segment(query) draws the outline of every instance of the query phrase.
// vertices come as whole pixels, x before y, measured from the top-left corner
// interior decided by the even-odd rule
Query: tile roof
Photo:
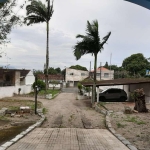
[[[64,80],[64,76],[62,75],[58,75],[60,74],[56,75],[48,75],[48,79],[51,80]],[[45,75],[43,74],[39,74],[38,77],[38,79],[43,80],[45,80]]]
[[[99,71],[101,68],[101,71],[108,71],[110,70],[104,67],[100,67],[96,69],[98,70],[96,71]],[[94,72],[94,70],[90,71],[93,72]]]

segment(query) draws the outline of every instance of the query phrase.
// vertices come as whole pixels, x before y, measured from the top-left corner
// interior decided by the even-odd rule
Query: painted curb
[[[44,122],[46,117],[44,116],[42,112],[43,108],[41,109],[37,109],[37,111],[38,115],[42,118],[34,124],[30,126],[24,131],[23,131],[15,137],[9,141],[5,142],[4,144],[0,146],[0,150],[5,150],[9,147],[14,144],[26,135],[37,127],[41,126],[43,122]]]
[[[111,124],[110,117],[109,118],[110,114],[114,111],[101,110],[97,104],[95,106],[95,110],[100,113],[104,114],[106,118],[106,126],[111,133],[119,140],[127,147],[131,150],[139,150],[134,146],[126,139],[121,135],[116,133],[116,132],[112,126]]]

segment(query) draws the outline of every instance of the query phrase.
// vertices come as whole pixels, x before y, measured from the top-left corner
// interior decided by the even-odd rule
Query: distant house
[[[110,80],[114,79],[114,70],[110,70],[106,68],[102,67],[98,67],[100,68],[97,68],[96,73],[96,80]],[[90,76],[93,77],[94,77],[94,70],[93,70],[90,72]]]
[[[0,69],[0,86],[13,86],[28,85],[32,85],[34,83],[35,79],[34,75],[33,75],[32,71],[23,69],[24,70],[16,69]]]
[[[65,82],[69,85],[68,86],[72,87],[77,86],[77,84],[78,82],[83,80],[89,76],[89,71],[78,70],[74,69],[66,68],[65,78]]]
[[[55,74],[57,75],[48,75],[49,87],[49,88],[53,88],[53,86],[55,86],[55,88],[61,88],[62,83],[64,80],[64,76],[60,74]],[[39,79],[45,82],[45,75],[43,74],[39,74],[38,76],[38,80]],[[57,85],[54,85],[52,84],[54,80],[55,82],[56,80]]]
[[[0,69],[0,98],[9,97],[13,96],[15,94],[26,94],[31,92],[32,90],[32,84],[34,83],[35,79],[35,78],[32,71],[23,69],[24,70],[16,69]]]

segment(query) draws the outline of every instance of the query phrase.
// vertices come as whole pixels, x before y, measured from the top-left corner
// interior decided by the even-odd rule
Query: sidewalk
[[[37,128],[31,132],[26,136],[16,143],[7,149],[10,150],[130,150],[106,129],[89,129],[69,128]]]

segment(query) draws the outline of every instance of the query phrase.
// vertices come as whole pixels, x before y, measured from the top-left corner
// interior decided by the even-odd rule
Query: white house
[[[113,80],[114,78],[114,70],[110,70],[106,68],[102,67],[98,67],[100,68],[97,68],[96,73],[96,80]],[[94,77],[94,71],[93,69],[90,73],[91,76]]]
[[[83,80],[89,76],[89,71],[78,70],[74,69],[66,68],[65,78],[65,82],[69,85],[68,86],[72,87],[77,86],[77,84],[78,82]]]
[[[35,78],[32,71],[23,69],[24,70],[16,69],[0,69],[0,98],[7,97],[9,97],[13,96],[14,93],[18,94],[19,90],[20,89],[21,89],[20,94],[26,94],[31,92],[32,90],[32,84],[34,83],[35,79]]]

